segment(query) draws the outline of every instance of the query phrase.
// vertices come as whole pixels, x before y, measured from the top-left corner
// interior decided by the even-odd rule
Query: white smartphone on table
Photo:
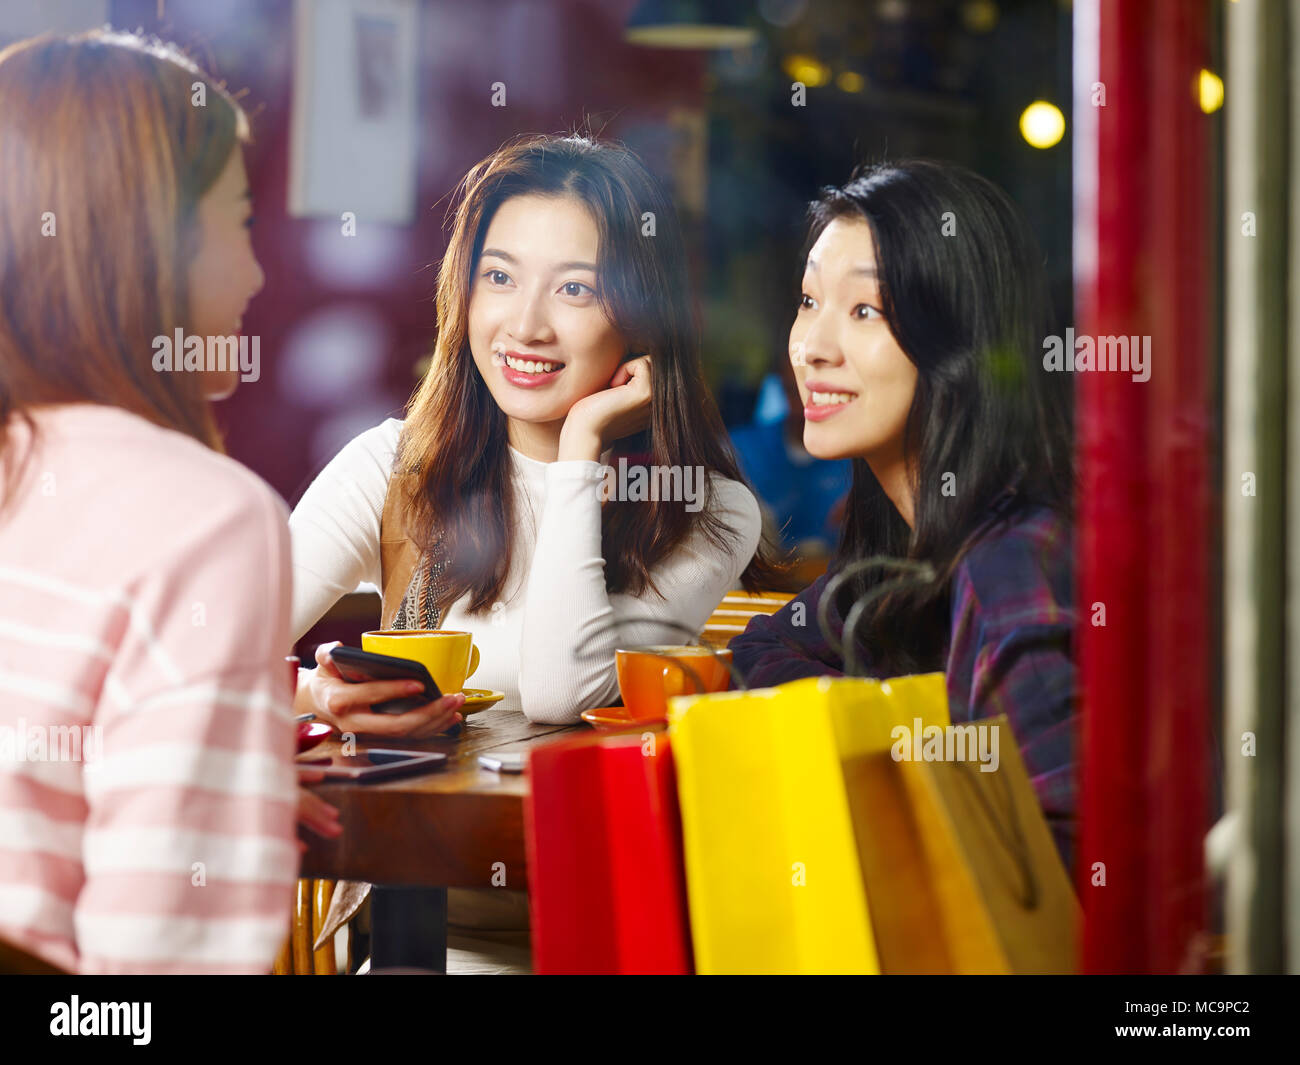
[[[488,770],[501,773],[521,773],[525,771],[527,762],[526,754],[519,752],[509,752],[480,755],[478,760],[480,766]]]

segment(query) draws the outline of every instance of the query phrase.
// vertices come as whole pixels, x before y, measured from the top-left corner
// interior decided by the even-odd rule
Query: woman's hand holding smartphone
[[[425,688],[420,682],[399,680],[350,683],[343,678],[330,656],[330,652],[339,642],[318,645],[315,654],[317,666],[308,683],[314,711],[339,731],[378,736],[422,739],[434,737],[464,720],[458,712],[466,697],[460,692],[443,696],[423,706],[398,714],[375,713],[370,709],[373,705],[422,692]]]

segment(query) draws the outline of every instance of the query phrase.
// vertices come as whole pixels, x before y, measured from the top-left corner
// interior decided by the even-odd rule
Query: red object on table
[[[524,804],[534,971],[539,974],[686,974],[692,972],[680,822],[675,776],[666,732],[581,738],[542,745],[532,750],[529,767],[532,788]]]
[[[333,731],[329,723],[309,721],[299,723],[297,727],[297,749],[300,754],[317,746]]]
[[[1212,646],[1212,531],[1217,521],[1211,459],[1214,436],[1210,355],[1212,118],[1201,112],[1196,93],[1199,70],[1211,66],[1206,0],[1156,0],[1138,5],[1109,0],[1075,0],[1076,272],[1080,335],[1150,338],[1149,381],[1116,372],[1079,373],[1076,383],[1080,497],[1079,524],[1079,659],[1083,704],[1078,885],[1085,914],[1083,957],[1085,972],[1177,972],[1201,968],[1196,945],[1207,923],[1203,841],[1210,822]],[[1094,106],[1097,86],[1104,86],[1107,106]]]

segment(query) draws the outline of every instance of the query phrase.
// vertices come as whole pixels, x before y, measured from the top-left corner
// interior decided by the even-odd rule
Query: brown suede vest
[[[404,478],[410,475],[394,473],[389,479],[381,519],[380,542],[381,566],[381,629],[389,629],[397,613],[420,557],[420,551],[407,534],[404,518]]]

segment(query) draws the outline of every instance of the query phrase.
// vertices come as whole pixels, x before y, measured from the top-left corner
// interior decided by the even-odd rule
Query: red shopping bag
[[[680,820],[672,758],[666,732],[645,732],[563,741],[534,748],[529,759],[530,792],[524,804],[534,971],[539,974],[611,973],[684,974],[691,971]]]

